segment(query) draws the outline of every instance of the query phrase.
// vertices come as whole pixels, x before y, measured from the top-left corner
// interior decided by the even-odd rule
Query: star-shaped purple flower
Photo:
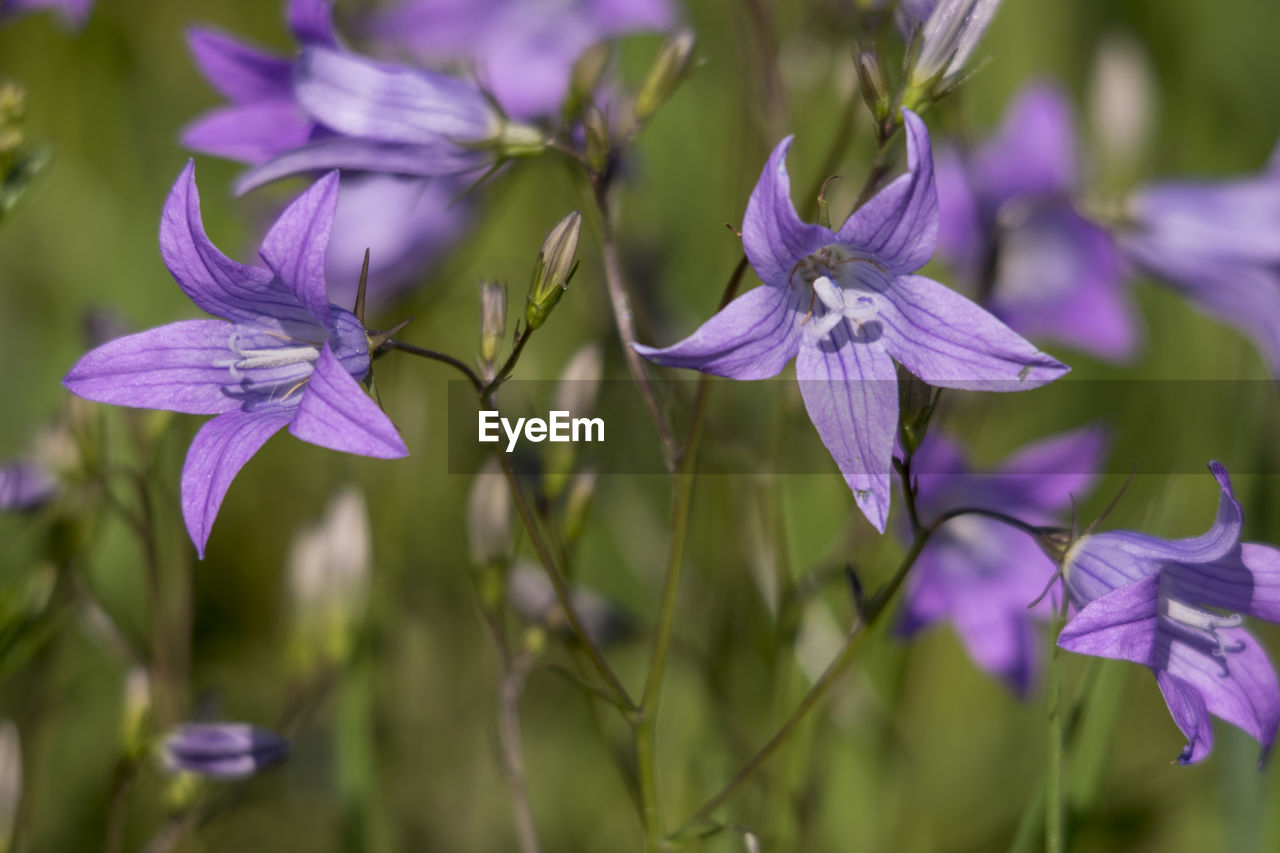
[[[335,300],[348,305],[353,301],[365,250],[370,249],[370,304],[374,304],[422,274],[430,263],[457,240],[469,225],[470,211],[466,203],[455,203],[464,187],[459,181],[447,179],[428,180],[394,175],[347,173],[342,178],[332,245],[326,261],[326,272]],[[210,110],[183,129],[182,143],[193,150],[258,166],[274,157],[332,135],[301,108],[293,91],[294,62],[213,30],[195,26],[187,36],[191,52],[202,73],[230,103]],[[296,40],[303,45],[338,46],[325,0],[290,0],[288,22]]]
[[[1029,534],[994,519],[971,514],[948,520],[931,538],[911,571],[898,629],[907,636],[941,621],[949,621],[975,663],[1023,695],[1035,684],[1041,661],[1038,624],[1049,619],[1052,605],[1048,599],[1028,610],[1054,572],[1054,565]],[[1003,512],[1032,525],[1052,525],[1070,504],[1071,496],[1088,489],[1107,442],[1099,429],[1085,428],[1030,444],[1013,454],[989,475],[972,471],[958,444],[931,431],[911,460],[918,484],[917,507],[925,524],[949,510],[964,507]]]
[[[743,249],[764,285],[737,298],[683,341],[664,349],[637,346],[638,351],[654,362],[739,379],[758,379],[776,376],[793,357],[803,398],[810,417],[869,521],[883,532],[889,510],[891,461],[898,416],[896,361],[926,382],[939,387],[1009,391],[1036,388],[1065,374],[1068,368],[1035,348],[982,308],[937,282],[913,274],[932,256],[937,236],[937,209],[929,136],[924,124],[914,113],[904,110],[909,169],[851,216],[838,232],[800,220],[791,202],[785,156],[792,138],[784,139],[773,152],[751,196],[743,223]]]
[[[509,115],[525,119],[554,115],[567,94],[573,66],[585,49],[598,42],[639,30],[663,30],[672,26],[675,16],[668,0],[450,0],[406,0],[374,17],[367,29],[383,43],[404,45],[427,60],[457,59],[474,63],[478,76]]]
[[[1132,356],[1138,341],[1134,313],[1125,289],[1122,257],[1109,232],[1078,214],[1070,197],[1077,190],[1079,168],[1073,114],[1065,96],[1055,85],[1037,83],[1024,88],[1009,107],[1000,129],[993,137],[965,155],[949,146],[938,149],[937,166],[940,221],[938,249],[966,284],[999,317],[1023,335],[1063,343],[1107,359],[1122,360]]]
[[[1171,285],[1200,310],[1238,328],[1253,341],[1275,376],[1280,376],[1280,228],[1280,171],[1275,158],[1263,174],[1230,180],[1162,182],[1140,189],[1129,200],[1131,227],[1120,232],[1119,241],[1125,255],[1138,269]]]
[[[1083,536],[1068,549],[1063,562],[1063,577],[1073,604],[1081,608],[1059,635],[1059,646],[1077,653],[1139,662],[1153,671],[1174,720],[1188,741],[1179,758],[1181,764],[1201,761],[1212,750],[1211,714],[1238,726],[1260,742],[1264,759],[1274,740],[1280,717],[1280,691],[1273,666],[1259,642],[1241,626],[1241,613],[1280,623],[1280,551],[1270,546],[1239,542],[1243,516],[1224,467],[1213,461],[1209,466],[1221,489],[1216,521],[1204,536],[1173,541],[1125,530]]]
[[[188,530],[201,558],[221,501],[239,469],[282,426],[304,441],[340,451],[381,458],[407,456],[407,449],[387,415],[367,396],[359,382],[370,370],[369,340],[358,318],[327,300],[323,265],[337,198],[338,175],[331,172],[289,205],[266,236],[259,251],[266,267],[241,265],[227,258],[207,239],[202,222],[192,163],[179,177],[165,205],[160,232],[161,255],[177,283],[196,305],[221,320],[186,320],[114,340],[89,352],[69,371],[62,384],[80,397],[113,404],[217,416],[202,427],[191,444],[182,473],[182,506]]]

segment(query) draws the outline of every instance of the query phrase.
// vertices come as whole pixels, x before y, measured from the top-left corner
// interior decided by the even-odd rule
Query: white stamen
[[[1215,656],[1220,657],[1243,650],[1243,643],[1226,646],[1218,631],[1222,629],[1239,627],[1242,623],[1242,618],[1238,613],[1222,616],[1173,599],[1163,599],[1164,614],[1173,621],[1211,640],[1216,646],[1211,653]]]

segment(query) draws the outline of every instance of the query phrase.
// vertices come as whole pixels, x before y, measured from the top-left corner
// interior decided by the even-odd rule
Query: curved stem
[[[507,359],[491,381],[483,385],[479,390],[481,398],[487,400],[496,390],[500,384],[506,380],[514,369],[528,340],[532,337],[533,332],[531,328],[526,327],[518,336],[511,352]]]
[[[462,373],[471,383],[478,392],[485,389],[485,384],[471,367],[454,357],[444,353],[412,345],[395,340],[388,340],[382,344],[381,349],[402,351],[412,355],[446,364]]]
[[[960,516],[975,515],[990,518],[1034,536],[1040,535],[1046,532],[1047,528],[1030,524],[1014,517],[998,511],[977,507],[959,507],[943,513],[933,520],[929,526],[930,530],[935,530],[950,520]]]

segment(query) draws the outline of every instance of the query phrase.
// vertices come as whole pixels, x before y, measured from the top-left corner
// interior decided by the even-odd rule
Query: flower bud
[[[507,302],[507,293],[505,284],[497,282],[481,282],[480,289],[481,311],[481,329],[480,358],[483,365],[491,368],[495,361],[505,333]]]
[[[566,119],[571,120],[581,113],[586,106],[591,103],[594,94],[604,74],[611,52],[611,45],[606,41],[588,47],[578,58],[572,67],[569,92],[564,104],[563,113]]]
[[[684,30],[671,36],[654,62],[633,106],[633,115],[638,125],[645,123],[669,98],[688,75],[696,36],[692,31]]]
[[[594,107],[586,111],[583,122],[587,163],[593,173],[603,173],[608,166],[611,154],[611,140],[610,130],[607,119],[602,111]]]
[[[562,374],[553,396],[552,410],[569,412],[569,417],[588,417],[594,409],[603,370],[603,361],[600,347],[596,344],[589,344],[579,349],[572,358]],[[544,459],[543,487],[549,499],[554,499],[562,492],[572,472],[577,454],[575,445],[570,442],[549,444]]]
[[[524,619],[553,633],[567,634],[569,630],[568,620],[560,605],[553,586],[541,569],[527,563],[521,563],[514,568],[508,578],[508,596],[513,609]],[[570,599],[575,612],[588,636],[595,642],[602,645],[625,636],[631,629],[627,616],[599,593],[583,588],[571,590]]]
[[[562,219],[552,230],[545,240],[536,260],[527,300],[526,313],[526,322],[530,330],[539,328],[557,303],[575,273],[578,263],[576,256],[581,224],[581,215],[575,210]]]
[[[576,473],[570,482],[564,506],[562,526],[565,542],[571,544],[576,542],[585,524],[586,516],[593,498],[599,475],[593,470],[586,470]]]
[[[161,753],[164,766],[172,772],[187,772],[218,779],[233,780],[247,777],[270,765],[286,758],[290,750],[290,742],[275,733],[242,723],[188,723],[179,726],[164,740]]]
[[[493,141],[500,159],[507,159],[540,155],[546,149],[548,142],[546,135],[538,128],[531,125],[509,121],[504,121],[497,136]]]
[[[873,50],[860,50],[855,53],[854,60],[862,97],[879,126],[883,126],[890,118],[892,109],[890,96],[886,82],[884,69],[879,55]]]
[[[134,759],[142,756],[146,750],[148,723],[151,712],[151,682],[145,667],[135,665],[126,675],[123,687],[121,727],[121,742],[124,755]]]
[[[1102,152],[1105,165],[1113,172],[1125,173],[1134,169],[1150,140],[1158,88],[1149,58],[1134,37],[1123,35],[1112,35],[1105,38],[1097,50],[1090,78],[1088,99],[1092,130]]]
[[[12,721],[4,720],[0,722],[0,850],[8,850],[12,840],[23,789],[21,745],[17,727]]]
[[[468,501],[467,530],[469,553],[472,563],[478,568],[483,568],[504,565],[512,556],[511,500],[506,481],[495,458],[490,457],[474,478]]]
[[[938,0],[928,18],[924,21],[920,34],[919,52],[910,65],[902,105],[918,111],[951,90],[959,80],[969,59],[999,6],[1001,0]]]

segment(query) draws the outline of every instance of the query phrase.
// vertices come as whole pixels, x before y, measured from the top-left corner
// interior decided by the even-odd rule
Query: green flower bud
[[[859,50],[854,57],[861,94],[864,101],[879,125],[883,126],[890,118],[892,111],[892,106],[882,63],[878,54],[871,50]]]
[[[688,75],[696,36],[692,31],[685,30],[671,36],[655,61],[636,99],[633,109],[633,114],[637,124],[644,124],[665,103]]]
[[[481,282],[480,287],[481,313],[481,326],[480,359],[485,366],[492,368],[505,333],[507,302],[506,284],[495,282]]]
[[[511,511],[511,501],[506,480],[494,458],[490,457],[474,478],[468,501],[467,522],[467,537],[471,561],[478,568],[504,565],[511,559],[513,551]]]
[[[576,210],[562,219],[552,230],[545,240],[536,260],[527,300],[526,321],[530,330],[540,327],[557,303],[575,273],[578,263],[576,255],[581,226],[581,215]]]
[[[564,104],[563,113],[567,120],[571,120],[577,116],[590,104],[602,78],[610,57],[611,47],[608,42],[601,42],[587,48],[575,62],[572,69],[568,96]]]
[[[501,159],[524,157],[538,155],[546,149],[548,142],[546,135],[537,127],[516,122],[503,122],[501,130],[494,141]]]

